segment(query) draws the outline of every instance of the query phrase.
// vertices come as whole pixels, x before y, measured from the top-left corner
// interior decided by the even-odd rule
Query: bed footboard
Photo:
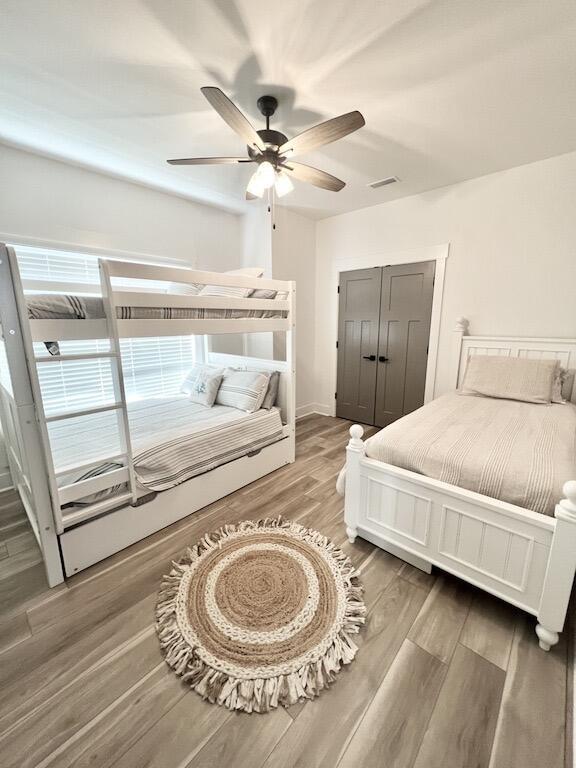
[[[346,451],[345,478],[339,477],[339,491],[345,491],[344,511],[347,535],[351,542],[358,535],[426,571],[435,565],[538,617],[537,632],[541,648],[548,650],[556,643],[563,627],[576,566],[576,482],[567,482],[564,487],[566,498],[559,503],[553,518],[366,457],[362,426],[355,425],[350,428],[350,439]]]

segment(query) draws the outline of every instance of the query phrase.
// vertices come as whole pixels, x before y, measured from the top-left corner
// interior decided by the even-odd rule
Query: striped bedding
[[[98,297],[83,297],[71,295],[55,294],[38,294],[27,296],[28,315],[30,319],[40,320],[45,319],[99,319],[105,316],[102,299]],[[247,309],[176,308],[172,307],[141,307],[119,306],[117,310],[117,319],[229,319],[252,318],[275,318],[288,316],[286,311]]]
[[[563,482],[576,478],[576,406],[569,403],[545,405],[452,393],[440,397],[390,425],[366,441],[366,452],[369,457],[544,514],[553,516],[555,504],[562,498]]]
[[[148,490],[161,491],[177,485],[195,476],[275,442],[283,437],[280,409],[261,410],[249,414],[230,407],[218,405],[209,408],[190,402],[185,395],[169,399],[161,398],[139,401],[129,405],[129,416],[135,469],[138,481]],[[84,461],[113,452],[110,436],[115,430],[115,415],[109,411],[89,417],[89,426],[79,430],[73,419],[49,423],[49,431],[54,461],[57,469],[79,461],[79,457]],[[62,478],[63,485],[81,478],[69,475]],[[98,469],[91,474],[98,474]]]

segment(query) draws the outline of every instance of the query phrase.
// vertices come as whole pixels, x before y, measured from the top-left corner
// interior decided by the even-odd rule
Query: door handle
[[[388,362],[389,360],[388,358],[382,355],[380,355],[378,359],[380,363],[381,362],[384,363],[384,362]]]
[[[376,360],[376,356],[374,355],[365,356],[367,355],[363,356],[363,359],[370,360],[370,361],[374,361]]]

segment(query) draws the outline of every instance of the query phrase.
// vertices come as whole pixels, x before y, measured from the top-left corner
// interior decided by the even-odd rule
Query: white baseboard
[[[322,404],[316,403],[309,403],[309,404],[298,406],[296,409],[296,420],[300,419],[312,414],[316,414],[334,416],[329,407]]]
[[[0,492],[7,490],[13,489],[13,483],[12,478],[9,472],[0,472]]]
[[[330,405],[319,403],[315,403],[315,412],[324,415],[331,416],[335,416],[335,404]]]

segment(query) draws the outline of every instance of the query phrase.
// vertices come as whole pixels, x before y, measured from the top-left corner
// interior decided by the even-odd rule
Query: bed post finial
[[[457,389],[460,383],[461,375],[460,367],[461,363],[462,343],[463,338],[469,334],[469,320],[462,316],[457,318],[453,331],[452,374],[452,385],[454,389]]]
[[[468,335],[469,327],[469,320],[461,315],[460,317],[456,318],[456,323],[454,331],[463,335]]]
[[[351,438],[349,442],[348,447],[352,447],[359,448],[363,447],[363,443],[362,439],[364,432],[364,430],[362,426],[358,424],[355,424],[350,427],[349,433]]]

